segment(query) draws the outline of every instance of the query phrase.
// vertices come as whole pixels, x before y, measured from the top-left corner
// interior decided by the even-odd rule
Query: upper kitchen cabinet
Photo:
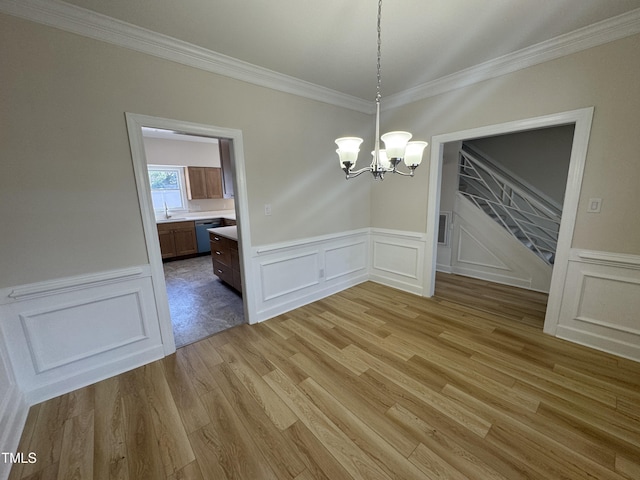
[[[189,200],[206,199],[219,199],[223,198],[223,192],[222,173],[221,168],[209,167],[190,167],[186,167],[186,173],[187,192]]]
[[[233,177],[232,162],[230,148],[231,141],[226,139],[219,139],[219,145],[220,159],[222,167],[223,192],[224,198],[234,198],[234,190]]]

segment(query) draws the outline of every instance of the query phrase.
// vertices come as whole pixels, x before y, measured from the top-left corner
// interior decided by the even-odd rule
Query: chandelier
[[[381,73],[381,12],[382,0],[378,1],[377,29],[377,89],[375,101],[376,107],[376,116],[374,149],[371,153],[373,157],[371,165],[353,172],[357,160],[359,149],[363,139],[358,137],[342,137],[335,140],[338,147],[337,151],[340,161],[341,167],[345,173],[347,179],[357,176],[365,172],[371,172],[375,179],[383,180],[385,173],[389,172],[406,176],[413,176],[415,170],[421,162],[424,149],[428,143],[423,141],[409,141],[413,134],[402,131],[393,131],[380,136],[379,130],[380,126]],[[402,160],[409,169],[408,173],[397,170],[397,167]],[[380,150],[380,138],[384,143],[385,149]]]

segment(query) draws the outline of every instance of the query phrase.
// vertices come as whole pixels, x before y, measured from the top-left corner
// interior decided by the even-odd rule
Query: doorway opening
[[[553,270],[550,283],[550,291],[544,323],[544,332],[554,335],[557,328],[560,310],[577,212],[593,114],[593,107],[528,119],[483,127],[432,137],[431,159],[428,191],[427,224],[427,242],[424,275],[425,280],[424,291],[426,296],[433,296],[435,291],[439,218],[444,148],[447,143],[463,141],[467,139],[480,138],[557,126],[574,125],[574,130],[562,211],[562,219],[559,230]]]
[[[250,269],[243,252],[250,252],[248,212],[241,131],[236,130],[127,113],[126,117],[139,200],[158,315],[165,353],[174,353],[176,346],[182,346],[241,322],[251,323],[252,315],[248,308],[253,291],[249,282],[235,283],[230,276],[214,275],[214,263],[203,238],[198,246],[196,229],[206,228],[199,236],[207,236],[209,226],[215,231],[223,228],[225,236],[233,236],[238,278],[248,278]],[[194,147],[197,143],[202,151],[215,147],[221,154],[217,160],[184,160],[184,156],[196,159]],[[210,195],[193,192],[216,190],[215,185],[226,192],[234,192],[227,199],[217,191]],[[183,152],[191,146],[191,154],[168,154],[173,150]],[[216,165],[225,155],[227,164]],[[150,164],[154,170],[160,174],[150,175]],[[172,169],[179,172],[175,175],[168,171]],[[172,238],[165,237],[167,230]],[[226,175],[221,171],[226,166]]]
[[[228,254],[226,264],[215,265],[212,254],[221,253],[222,248],[217,245],[212,253],[210,238],[211,232],[228,231],[236,236],[237,216],[235,209],[232,168],[233,160],[229,154],[229,140],[169,130],[143,127],[143,138],[152,200],[157,226],[173,332],[177,348],[196,342],[214,334],[245,322],[242,300],[242,286],[218,271],[230,266],[231,258]]]

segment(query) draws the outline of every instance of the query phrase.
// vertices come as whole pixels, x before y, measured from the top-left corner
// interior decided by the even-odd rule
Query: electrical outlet
[[[588,206],[587,211],[589,213],[599,213],[601,212],[602,200],[601,198],[590,198],[588,202]]]
[[[271,204],[265,204],[264,207],[264,212],[265,216],[270,216],[272,213],[272,209]]]

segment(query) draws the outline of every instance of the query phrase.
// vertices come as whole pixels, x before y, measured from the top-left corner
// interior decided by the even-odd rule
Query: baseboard
[[[13,384],[4,394],[4,400],[0,414],[0,425],[2,425],[0,432],[0,451],[16,453],[29,410],[29,405],[17,386]],[[10,462],[5,462],[4,459],[0,459],[0,480],[6,480],[9,476],[12,465]]]
[[[369,280],[368,276],[366,274],[351,278],[347,281],[332,285],[322,289],[318,289],[306,295],[299,296],[292,300],[271,306],[262,310],[258,311],[258,321],[264,321],[287,312],[330,296]]]
[[[161,359],[165,356],[163,347],[158,345],[132,355],[124,356],[118,358],[106,364],[84,370],[75,374],[65,377],[53,382],[49,382],[39,387],[32,389],[25,394],[26,401],[30,405],[34,405],[58,396],[93,384],[136,368],[154,361]]]
[[[560,325],[557,330],[556,336],[565,340],[608,353],[640,363],[640,345],[610,338],[590,332]]]

